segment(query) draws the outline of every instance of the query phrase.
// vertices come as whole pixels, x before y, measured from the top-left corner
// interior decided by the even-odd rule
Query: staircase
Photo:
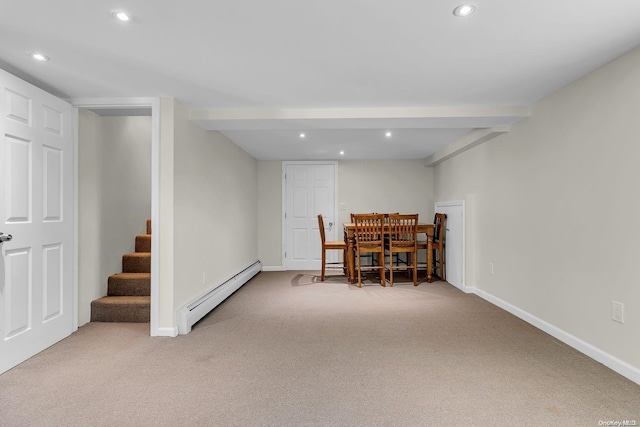
[[[123,255],[122,260],[122,273],[114,274],[108,278],[108,295],[91,303],[91,322],[150,322],[150,271],[151,249],[151,221],[147,219],[146,230],[147,234],[137,235],[135,239],[135,252]]]

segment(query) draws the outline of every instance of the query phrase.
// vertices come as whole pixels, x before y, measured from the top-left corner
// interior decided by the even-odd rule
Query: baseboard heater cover
[[[257,274],[262,270],[262,265],[260,259],[235,275],[214,287],[199,297],[195,299],[178,310],[177,317],[179,334],[188,334],[191,330],[192,326]]]

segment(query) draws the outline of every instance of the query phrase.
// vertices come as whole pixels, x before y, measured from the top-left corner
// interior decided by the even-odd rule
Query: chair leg
[[[343,273],[346,277],[348,274],[348,249],[345,249],[343,252]]]
[[[381,253],[379,259],[379,269],[381,285],[384,287],[386,287],[385,266],[385,260],[384,253]]]
[[[417,286],[417,254],[415,253],[411,255],[412,261],[413,282],[414,286]]]
[[[389,268],[390,276],[389,274],[390,282],[390,287],[393,287],[394,283],[393,272],[394,271],[393,266],[393,254],[390,254],[389,261]]]
[[[433,254],[434,264],[433,266],[434,270],[434,274],[438,273],[438,277],[443,281],[446,281],[446,271],[444,259],[444,251],[441,249],[433,249],[434,256]]]
[[[358,278],[358,287],[362,288],[361,275],[361,265],[360,254],[358,253],[356,253],[357,262]]]
[[[321,277],[321,281],[324,281],[325,279],[325,275],[326,257],[326,249],[325,251],[323,247],[322,254],[322,262]]]

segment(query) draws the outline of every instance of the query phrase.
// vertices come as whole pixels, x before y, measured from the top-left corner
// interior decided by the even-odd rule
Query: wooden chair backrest
[[[385,222],[388,223],[389,223],[389,219],[391,215],[398,215],[399,213],[400,212],[396,212],[392,213],[386,213],[384,214],[385,218]]]
[[[378,214],[374,212],[372,213],[364,213],[358,214],[352,213],[350,214],[351,218],[351,222],[354,223],[355,223],[355,219],[354,219],[356,215],[376,215]]]
[[[383,244],[383,228],[385,220],[383,214],[354,214],[353,217],[355,225],[355,237],[357,246],[377,246]]]
[[[388,220],[390,228],[390,243],[391,247],[398,246],[409,247],[416,246],[417,240],[417,234],[418,214],[388,214]]]
[[[324,225],[323,218],[321,214],[320,214],[316,217],[318,217],[318,221],[321,239],[321,242],[324,246],[325,242],[325,230]]]
[[[434,217],[434,242],[438,242],[442,239],[444,239],[444,235],[446,219],[447,215],[443,213],[436,213]]]

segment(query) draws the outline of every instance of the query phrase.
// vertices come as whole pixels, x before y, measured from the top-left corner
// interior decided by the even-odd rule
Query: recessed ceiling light
[[[461,17],[465,17],[470,15],[474,13],[476,9],[476,6],[471,4],[462,4],[457,7],[453,10],[453,14],[456,16]]]
[[[38,52],[34,52],[30,54],[30,55],[32,59],[41,62],[45,62],[49,60],[49,57],[46,56]]]
[[[344,155],[346,153],[344,151],[340,151],[339,153],[340,155]]]
[[[114,11],[112,11],[112,16],[116,19],[121,22],[130,22],[131,20],[131,15],[124,11],[118,10]]]
[[[300,133],[299,136],[301,138],[305,138],[306,136],[306,134],[304,133]]]
[[[389,138],[392,136],[392,132],[391,131],[387,131],[385,134],[386,137]]]

